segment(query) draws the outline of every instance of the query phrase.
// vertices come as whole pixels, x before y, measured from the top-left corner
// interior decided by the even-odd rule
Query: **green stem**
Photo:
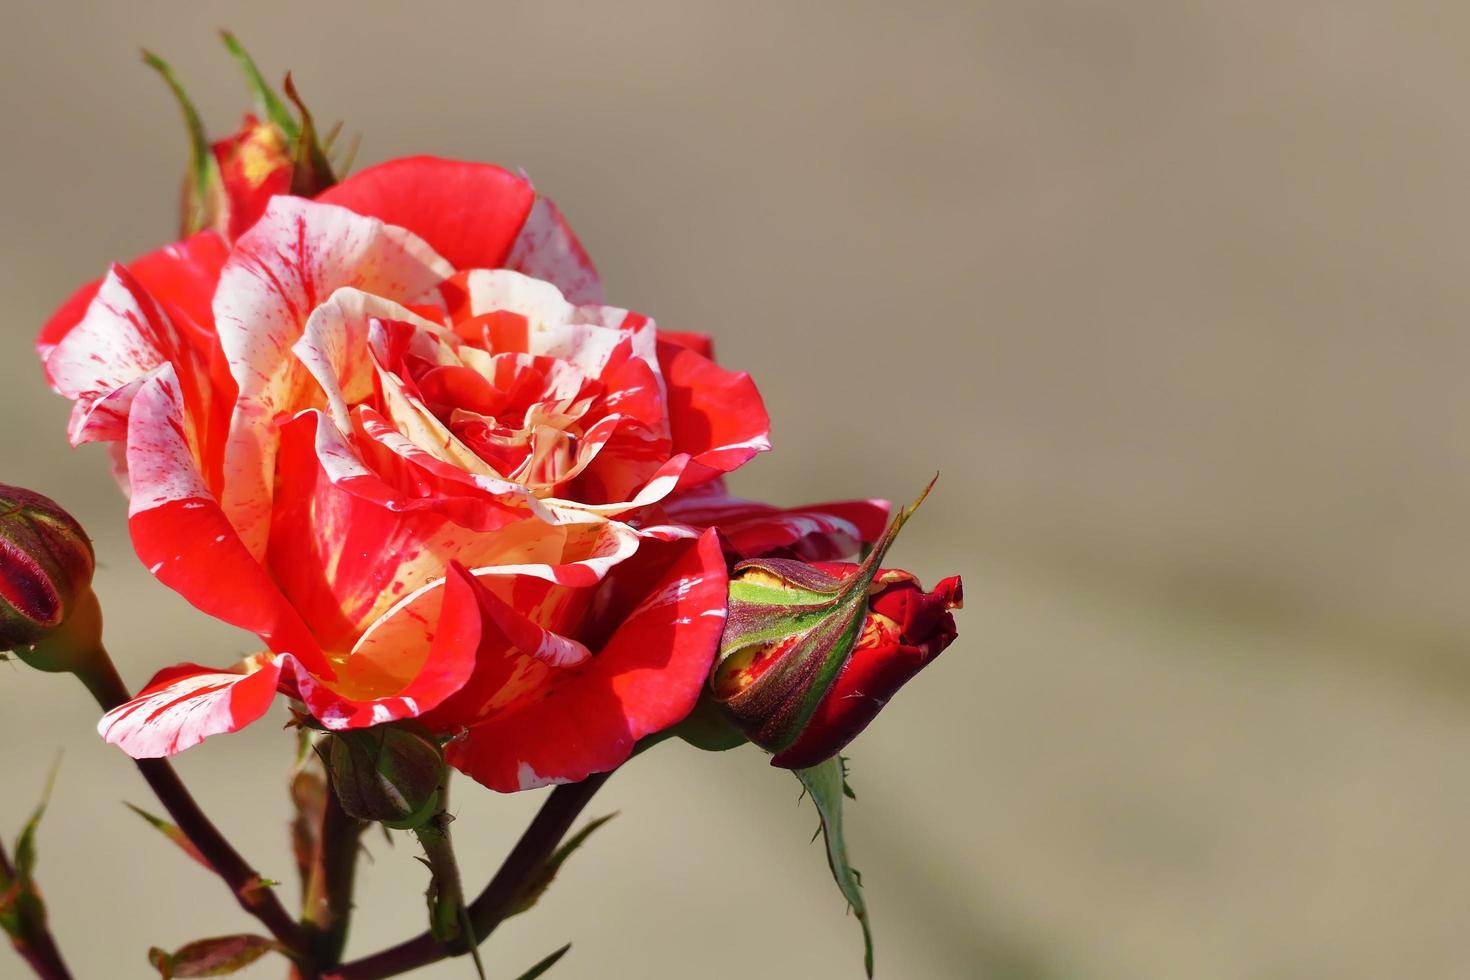
[[[464,895],[462,881],[449,830],[452,819],[445,809],[440,809],[430,821],[414,831],[425,853],[433,878],[430,895],[431,935],[441,943],[453,943],[468,949],[473,959],[480,980],[484,980],[486,974],[478,952],[479,941]],[[447,796],[442,796],[443,803],[447,804]]]

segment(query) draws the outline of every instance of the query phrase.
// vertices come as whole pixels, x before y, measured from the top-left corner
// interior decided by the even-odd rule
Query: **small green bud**
[[[329,740],[327,759],[333,785],[343,808],[349,815],[362,820],[380,822],[391,829],[414,829],[424,826],[439,810],[446,770],[441,747],[432,737],[400,723],[334,734]]]

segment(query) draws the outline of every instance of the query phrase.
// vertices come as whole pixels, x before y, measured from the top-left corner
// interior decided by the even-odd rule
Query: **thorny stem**
[[[453,819],[443,808],[428,823],[414,831],[425,852],[427,863],[433,875],[430,896],[431,934],[442,941],[448,937],[470,951],[479,980],[485,980],[485,971],[478,952],[479,941],[465,901],[461,877],[450,834],[449,825]]]
[[[306,932],[286,910],[270,887],[205,815],[170,764],[165,759],[138,759],[135,764],[154,793],[180,830],[230,888],[243,909],[261,922],[284,949],[301,967],[305,976],[314,978],[318,973]],[[129,701],[131,696],[110,658],[100,646],[95,655],[78,675],[105,712]]]
[[[545,863],[590,800],[611,774],[594,774],[581,782],[556,786],[488,885],[467,908],[475,938],[482,942],[511,913],[532,877]],[[322,980],[377,980],[400,975],[450,956],[462,955],[470,950],[460,944],[443,944],[427,931],[398,945],[323,973]]]

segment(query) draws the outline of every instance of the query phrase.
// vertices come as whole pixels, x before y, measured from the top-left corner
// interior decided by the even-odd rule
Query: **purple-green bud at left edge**
[[[85,666],[100,648],[101,616],[91,583],[96,563],[91,542],[80,524],[53,500],[29,490],[0,484],[0,651],[13,651],[33,667],[52,672],[71,672]]]

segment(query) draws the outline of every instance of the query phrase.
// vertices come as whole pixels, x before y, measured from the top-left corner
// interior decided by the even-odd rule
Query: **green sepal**
[[[711,752],[722,752],[744,745],[749,741],[724,713],[708,691],[704,691],[689,715],[670,730],[672,734],[698,749]]]
[[[186,128],[190,149],[189,167],[186,174],[183,207],[183,233],[186,237],[214,225],[225,209],[225,196],[221,174],[198,111],[169,64],[153,52],[143,49],[143,61],[162,77],[176,100]]]
[[[873,975],[873,942],[869,917],[862,891],[860,874],[849,864],[843,832],[843,798],[856,799],[846,779],[846,760],[838,755],[814,767],[794,771],[816,806],[821,822],[820,831],[825,839],[829,868],[840,890],[862,927],[864,940],[866,973],[870,979]]]
[[[245,77],[247,87],[251,93],[257,115],[269,121],[289,142],[298,139],[301,129],[285,103],[268,84],[255,63],[244,47],[230,31],[224,30],[219,33],[226,48],[239,64]]]
[[[338,733],[328,739],[324,748],[332,786],[344,811],[355,819],[380,822],[393,829],[415,830],[431,821],[442,808],[446,773],[442,749],[433,736],[408,723],[400,723]]]
[[[337,183],[331,163],[320,144],[312,116],[296,88],[292,75],[288,71],[283,85],[287,96],[296,107],[301,117],[300,130],[293,142],[293,167],[290,191],[292,195],[311,198]]]

